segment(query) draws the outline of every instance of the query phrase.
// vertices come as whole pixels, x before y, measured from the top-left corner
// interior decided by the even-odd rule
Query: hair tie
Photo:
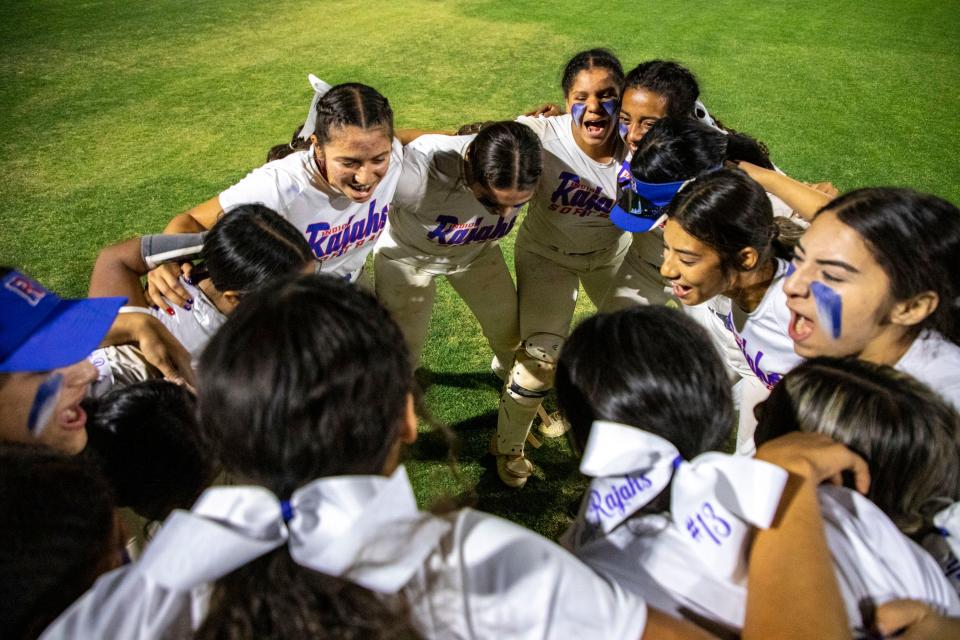
[[[311,102],[304,124],[298,137],[302,140],[309,141],[310,137],[315,133],[317,117],[317,106],[320,100],[333,87],[312,74],[308,74],[308,79],[314,91],[314,95]]]
[[[294,515],[294,509],[289,500],[280,500],[281,516],[284,522],[284,523],[288,523],[293,519]]]

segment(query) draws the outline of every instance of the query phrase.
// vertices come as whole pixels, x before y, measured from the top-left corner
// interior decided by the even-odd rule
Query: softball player
[[[597,305],[605,298],[631,238],[611,223],[609,219],[625,149],[616,132],[616,112],[623,75],[619,61],[608,51],[596,49],[576,54],[567,65],[562,80],[568,115],[548,118],[521,117],[517,120],[534,130],[543,145],[543,175],[517,236],[515,251],[519,304],[519,321],[522,344],[501,399],[496,437],[492,447],[497,456],[499,477],[509,486],[522,487],[533,470],[524,454],[524,442],[543,396],[552,388],[557,356],[570,327],[580,283]]]
[[[388,219],[389,223],[375,250],[375,287],[377,297],[402,328],[411,356],[412,366],[417,367],[427,332],[438,275],[444,275],[475,315],[494,352],[493,371],[503,379],[520,343],[516,289],[497,242],[512,230],[521,207],[532,197],[542,172],[541,147],[537,136],[528,128],[512,121],[490,124],[477,135],[463,136],[426,135],[405,147],[402,174]]]
[[[229,217],[221,218],[207,234],[152,235],[135,238],[105,248],[98,256],[91,278],[89,296],[125,295],[130,303],[120,311],[147,315],[157,320],[163,327],[162,333],[187,351],[195,364],[210,338],[218,331],[242,297],[268,282],[303,271],[313,271],[316,265],[311,249],[299,231],[275,212],[260,204],[238,206]],[[140,277],[167,260],[201,258],[203,265],[192,272],[192,280],[179,282],[194,301],[187,308],[146,309]],[[98,379],[93,388],[93,396],[101,396],[113,387],[158,377],[156,369],[147,362],[140,350],[128,343],[96,350],[88,358],[98,368]]]
[[[315,96],[308,119],[299,135],[312,141],[310,150],[296,152],[254,170],[238,183],[210,200],[175,217],[166,227],[165,233],[196,232],[211,228],[219,217],[240,204],[260,203],[278,212],[303,233],[321,264],[321,271],[357,281],[365,260],[385,226],[390,204],[400,176],[403,146],[393,135],[393,114],[387,99],[371,87],[356,83],[341,84],[332,88],[311,76]],[[149,277],[149,294],[156,301],[162,297],[179,306],[189,305],[190,294],[179,284],[180,271],[176,263],[153,270]]]
[[[618,128],[631,153],[636,153],[642,140],[656,122],[668,116],[681,120],[693,117],[714,130],[727,134],[730,147],[742,151],[748,147],[752,155],[737,158],[772,167],[762,144],[742,135],[727,131],[711,117],[699,99],[699,86],[693,74],[683,66],[671,61],[654,60],[642,63],[627,74],[619,114]],[[664,304],[669,301],[678,302],[670,294],[658,272],[662,260],[663,240],[662,228],[656,227],[649,231],[634,234],[631,247],[621,267],[610,295],[600,310],[608,312],[639,304]],[[794,211],[779,199],[771,197],[775,215],[790,218]],[[737,143],[748,140],[749,147]]]

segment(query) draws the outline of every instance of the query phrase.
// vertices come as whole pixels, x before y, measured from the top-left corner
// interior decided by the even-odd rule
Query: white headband
[[[670,517],[711,573],[737,579],[746,574],[745,546],[751,525],[766,529],[772,523],[788,476],[786,471],[775,465],[745,457],[712,452],[702,454],[690,462],[684,461],[676,447],[666,439],[634,427],[606,421],[595,421],[580,466],[581,473],[593,477],[581,511],[587,522],[607,534],[661,493],[667,486],[671,486]]]
[[[314,90],[314,94],[303,126],[299,135],[299,138],[306,141],[315,133],[317,114],[317,105],[320,100],[332,87],[332,86],[316,77],[315,75],[309,73],[308,78],[311,85]]]

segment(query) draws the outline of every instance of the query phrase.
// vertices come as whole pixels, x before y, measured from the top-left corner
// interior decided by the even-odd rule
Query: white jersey
[[[573,139],[571,115],[552,117],[519,117],[517,121],[531,128],[540,138],[543,148],[543,174],[523,224],[536,240],[542,244],[569,254],[586,254],[614,247],[625,232],[616,227],[608,217],[617,197],[617,181],[621,171],[625,152],[620,145],[616,155],[609,163],[599,163],[586,156]]]
[[[593,539],[574,552],[601,575],[644,598],[648,605],[679,618],[690,616],[704,618],[735,632],[744,626],[747,579],[737,580],[712,574],[710,567],[699,562],[691,546],[697,543],[666,515],[652,514],[629,519],[605,536]],[[870,501],[848,489],[823,485],[818,491],[827,537],[842,595],[852,628],[866,628],[869,622],[862,619],[863,604],[880,604],[899,597],[920,600],[949,615],[960,615],[960,599],[932,557],[907,537]]]
[[[192,366],[196,369],[203,350],[216,331],[223,325],[227,318],[199,288],[187,282],[181,277],[179,282],[193,300],[190,311],[172,304],[173,316],[156,309],[145,309],[163,325],[183,346],[190,353]],[[98,378],[91,388],[91,395],[98,398],[116,386],[123,386],[159,376],[159,372],[147,363],[140,350],[127,344],[116,347],[107,347],[95,350],[86,358],[98,369]]]
[[[646,624],[647,611],[644,600],[604,580],[560,546],[522,527],[493,516],[467,509],[440,516],[418,512],[409,482],[404,473],[402,493],[386,507],[376,507],[378,493],[370,492],[370,485],[387,486],[384,477],[344,476],[322,480],[342,487],[339,497],[304,537],[320,541],[341,574],[407,580],[396,585],[409,607],[411,622],[425,638],[509,638],[514,639],[641,638]],[[104,575],[44,632],[43,638],[189,638],[206,614],[209,579],[237,566],[221,555],[225,540],[213,537],[210,521],[197,521],[176,510],[137,562]],[[386,511],[407,510],[402,519],[376,520]],[[395,561],[376,561],[378,545],[382,555]],[[399,544],[407,553],[386,552]],[[311,558],[327,557],[315,550]],[[315,508],[324,509],[323,497]],[[385,598],[396,592],[383,591]]]
[[[276,211],[303,233],[321,264],[321,271],[356,281],[363,267],[365,259],[383,230],[402,168],[403,147],[398,140],[394,138],[389,169],[367,202],[357,203],[332,189],[317,169],[314,158],[314,149],[294,153],[255,169],[239,182],[220,194],[219,203],[226,213],[240,204],[260,203]]]
[[[724,296],[718,296],[705,303],[733,336],[753,374],[768,388],[775,386],[783,376],[804,360],[795,353],[788,331],[790,317],[783,285],[790,269],[790,262],[778,259],[774,278],[756,309],[746,315],[742,328],[737,327],[732,300]]]
[[[180,284],[188,293],[193,302],[190,311],[175,305],[171,305],[175,315],[169,315],[161,310],[151,309],[152,315],[157,318],[184,347],[190,355],[195,369],[203,349],[219,328],[225,323],[227,318],[199,288],[187,282],[181,276]]]
[[[375,249],[385,257],[416,266],[430,273],[447,273],[474,260],[487,245],[506,236],[514,226],[518,209],[505,218],[492,213],[479,203],[466,182],[463,172],[465,151],[476,136],[424,135],[405,147],[402,172],[388,217],[389,222]]]
[[[950,341],[937,331],[927,330],[921,333],[895,366],[898,370],[908,373],[927,385],[937,392],[956,409],[960,410],[960,346]]]

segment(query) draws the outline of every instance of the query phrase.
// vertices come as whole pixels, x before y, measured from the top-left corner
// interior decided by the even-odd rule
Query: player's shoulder
[[[545,145],[549,142],[563,138],[565,134],[569,134],[570,128],[571,118],[569,114],[562,114],[564,115],[546,117],[540,116],[522,116],[517,118],[516,121],[530,128],[541,138],[541,142]]]

